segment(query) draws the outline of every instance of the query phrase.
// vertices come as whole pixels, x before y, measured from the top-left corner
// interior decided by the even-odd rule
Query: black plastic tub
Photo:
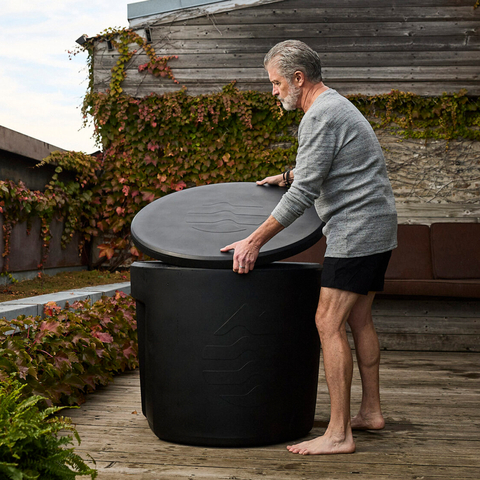
[[[320,288],[321,267],[316,264],[277,262],[257,268],[247,275],[237,275],[229,269],[193,268],[172,266],[160,261],[134,263],[131,268],[132,295],[137,301],[142,408],[152,430],[161,439],[172,442],[206,446],[233,447],[273,444],[296,439],[306,435],[313,426],[316,398],[320,347],[314,321]]]

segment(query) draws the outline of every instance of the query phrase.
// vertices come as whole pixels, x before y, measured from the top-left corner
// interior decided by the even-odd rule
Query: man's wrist
[[[290,178],[290,174],[292,170],[293,169],[287,169],[283,174],[283,181],[288,188],[290,186],[292,182]]]

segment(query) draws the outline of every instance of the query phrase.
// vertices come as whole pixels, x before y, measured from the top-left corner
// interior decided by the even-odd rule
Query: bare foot
[[[306,441],[296,445],[286,447],[292,453],[303,455],[328,454],[347,454],[355,452],[355,444],[351,433],[345,438],[335,438],[326,434],[309,441]]]
[[[385,421],[383,415],[380,413],[368,415],[363,415],[359,413],[351,419],[351,428],[358,430],[379,430],[383,429],[385,425]]]

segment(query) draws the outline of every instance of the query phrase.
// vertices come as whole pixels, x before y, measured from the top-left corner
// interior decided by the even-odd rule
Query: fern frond
[[[80,443],[80,438],[70,419],[53,415],[66,407],[45,407],[44,398],[39,396],[23,398],[21,394],[24,387],[18,380],[11,379],[4,383],[0,382],[0,478],[8,480],[74,480],[78,476],[90,475],[91,479],[97,478],[97,471],[88,467],[81,457],[75,453],[73,448],[62,448],[73,443],[73,437]],[[69,435],[58,435],[61,430],[67,430]]]

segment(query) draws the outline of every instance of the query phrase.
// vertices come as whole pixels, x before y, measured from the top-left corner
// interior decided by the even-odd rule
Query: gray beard
[[[291,111],[296,109],[297,107],[297,102],[301,91],[299,87],[295,87],[294,85],[290,85],[289,90],[287,95],[284,99],[280,99],[281,102],[283,107],[286,111]]]

